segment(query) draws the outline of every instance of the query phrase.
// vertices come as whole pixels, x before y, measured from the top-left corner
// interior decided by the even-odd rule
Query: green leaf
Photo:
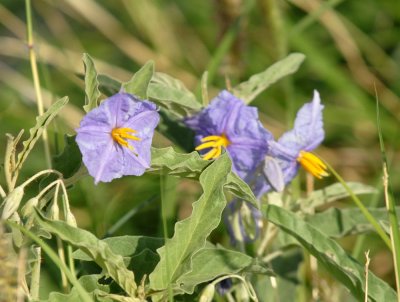
[[[305,58],[304,54],[298,53],[293,53],[285,58],[277,62],[264,71],[255,75],[251,76],[249,80],[241,83],[233,89],[233,94],[244,101],[247,104],[254,100],[257,96],[271,85],[279,80],[284,77],[293,73],[297,71],[299,67]]]
[[[41,227],[47,231],[53,233],[61,239],[79,248],[92,258],[104,271],[108,275],[115,280],[115,281],[126,293],[132,297],[136,295],[137,286],[134,280],[134,276],[133,272],[128,270],[123,261],[123,257],[112,252],[109,246],[89,232],[69,225],[62,221],[53,221],[43,217],[37,210],[37,220]]]
[[[166,74],[161,73],[157,72],[154,75],[149,86],[148,95],[149,99],[153,101],[159,105],[179,115],[180,116],[192,111],[196,111],[201,109],[201,105],[197,100],[194,94],[185,87],[182,82]]]
[[[27,140],[23,142],[23,149],[18,155],[15,171],[19,170],[33,148],[35,144],[42,134],[44,130],[57,115],[60,111],[68,102],[68,97],[64,97],[53,104],[52,104],[44,114],[36,118],[36,125],[30,129],[30,136]]]
[[[160,171],[167,174],[172,175],[189,178],[198,178],[200,174],[206,167],[210,165],[210,161],[203,160],[197,151],[192,152],[188,154],[184,153],[179,153],[175,151],[171,146],[166,148],[152,148],[151,151],[152,152],[151,167],[148,171],[151,172],[158,172]]]
[[[140,253],[144,250],[148,249],[154,252],[163,245],[165,239],[160,238],[141,236],[130,236],[126,235],[124,236],[111,237],[100,240],[107,244],[110,248],[113,253],[120,255],[124,257],[131,257]],[[76,250],[73,254],[74,259],[85,261],[93,261],[92,257],[91,257],[81,250]]]
[[[161,171],[164,173],[181,177],[192,178],[198,179],[199,175],[210,165],[210,161],[203,160],[197,151],[188,154],[184,153],[177,153],[171,146],[166,148],[152,148],[152,160],[150,172],[157,172]],[[227,175],[227,180],[225,184],[225,189],[227,189],[239,198],[246,200],[258,208],[258,203],[250,187],[239,177],[235,173],[231,172]]]
[[[353,295],[360,301],[364,300],[365,290],[365,285],[364,266],[360,264],[352,258],[333,240],[328,238],[318,230],[292,213],[282,208],[271,205],[267,207],[266,215],[267,219],[281,228],[285,232],[297,239],[301,245],[309,251],[335,278],[348,288]],[[386,283],[370,272],[369,271],[368,286],[368,295],[369,301],[380,301],[393,302],[397,301],[397,296],[393,289]]]
[[[220,276],[230,274],[234,274],[239,272],[252,264],[253,258],[245,254],[239,252],[221,248],[203,248],[194,255],[191,260],[191,270],[185,273],[178,278],[175,285],[177,286],[186,293],[192,294],[196,285],[212,280]]]
[[[321,213],[310,215],[306,217],[307,222],[329,237],[340,238],[345,236],[358,234],[368,232],[373,232],[374,230],[373,226],[368,221],[359,209],[359,208],[352,207],[343,209],[331,208]],[[368,208],[368,211],[382,224],[388,223],[388,213],[386,208]],[[396,211],[399,216],[400,213],[400,207],[396,207]]]
[[[193,204],[193,210],[191,216],[175,224],[175,230],[174,235],[171,239],[167,239],[166,244],[157,251],[160,256],[160,261],[153,272],[150,275],[150,287],[155,290],[165,290],[173,283],[184,273],[188,270],[187,265],[182,265],[206,244],[206,239],[210,234],[220,223],[222,212],[226,204],[223,188],[227,181],[228,175],[231,169],[231,163],[227,154],[225,153],[206,168],[200,177],[200,183],[203,189],[203,193],[199,199]]]
[[[299,200],[298,203],[301,207],[303,211],[307,212],[311,210],[313,213],[313,209],[344,198],[349,197],[349,193],[343,186],[341,183],[336,183],[320,190],[313,191],[309,197]],[[361,183],[355,182],[347,182],[347,184],[352,191],[357,195],[368,194],[372,194],[377,192],[376,188]]]
[[[154,73],[154,61],[148,61],[140,70],[136,72],[134,76],[129,81],[122,84],[122,88],[128,93],[132,94],[145,101],[148,97],[148,89],[149,85]]]
[[[93,61],[89,54],[85,53],[83,55],[83,59],[85,70],[85,104],[83,108],[87,113],[98,106],[98,99],[101,95],[99,89],[99,82],[97,78],[97,72]]]
[[[96,301],[107,302],[112,302],[112,299],[106,299],[98,298],[95,300],[97,294],[101,293],[106,294],[110,292],[109,285],[99,284],[99,279],[103,277],[102,275],[83,275],[78,281],[82,286],[89,294],[91,298]],[[50,293],[48,300],[42,302],[77,302],[81,301],[78,293],[75,287],[73,287],[69,294],[63,294],[58,292],[54,292]]]

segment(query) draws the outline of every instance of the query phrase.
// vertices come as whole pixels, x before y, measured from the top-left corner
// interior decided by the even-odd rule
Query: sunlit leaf
[[[280,229],[292,236],[318,260],[327,270],[332,275],[345,286],[346,286],[355,297],[361,301],[364,300],[365,292],[365,283],[364,266],[359,263],[348,255],[346,253],[339,244],[326,236],[317,229],[294,214],[280,207],[271,205],[267,207],[266,216],[269,221],[280,227]],[[386,283],[374,275],[373,273],[369,272],[368,285],[368,293],[369,301],[386,301],[393,302],[398,300],[395,291]]]
[[[135,296],[137,287],[134,278],[133,272],[128,270],[123,261],[123,257],[112,252],[109,246],[105,243],[97,238],[88,231],[73,227],[62,221],[53,221],[44,217],[37,211],[37,220],[41,227],[47,231],[53,233],[61,239],[79,248],[92,258],[119,286],[125,290],[127,294],[133,297]]]
[[[19,170],[33,148],[35,144],[42,134],[44,130],[57,115],[60,111],[68,102],[68,97],[65,97],[52,104],[44,114],[36,118],[36,125],[30,129],[30,136],[27,140],[23,142],[23,149],[18,155],[15,171]]]
[[[210,281],[220,276],[230,274],[234,274],[244,269],[252,264],[253,258],[245,254],[236,251],[219,248],[203,248],[191,258],[191,270],[182,275],[176,282],[176,286],[187,293],[193,293],[195,286],[204,282]]]
[[[231,163],[227,155],[228,154],[224,154],[206,168],[200,177],[200,183],[203,188],[203,193],[199,199],[193,204],[193,210],[191,216],[175,224],[175,231],[172,239],[167,239],[166,244],[157,251],[160,256],[160,261],[150,276],[150,287],[155,290],[165,290],[179,278],[182,274],[188,271],[187,265],[182,265],[198,251],[205,246],[207,237],[210,235],[211,231],[217,227],[221,219],[222,212],[226,204],[226,200],[223,192],[223,188],[226,183],[228,175],[231,169]]]
[[[154,72],[154,61],[148,61],[142,68],[135,73],[133,77],[129,81],[122,84],[122,88],[123,88],[125,92],[132,94],[138,97],[143,100],[148,99],[148,89],[151,78],[152,79]]]
[[[305,58],[304,54],[298,53],[293,53],[285,58],[277,62],[262,72],[251,76],[249,80],[241,83],[237,86],[233,88],[233,94],[244,101],[247,104],[254,100],[257,96],[271,85],[279,80],[284,77],[293,73],[297,71],[299,67]]]
[[[197,100],[194,94],[185,87],[182,82],[166,74],[157,72],[154,75],[149,86],[148,95],[149,99],[155,102],[159,105],[166,108],[171,110],[175,113],[179,115],[183,115],[188,112],[199,110],[201,109],[201,104]]]
[[[86,53],[83,54],[83,59],[85,70],[85,104],[83,108],[87,113],[98,106],[98,99],[101,94],[99,90],[99,82],[97,78],[97,72],[93,61],[91,57]]]

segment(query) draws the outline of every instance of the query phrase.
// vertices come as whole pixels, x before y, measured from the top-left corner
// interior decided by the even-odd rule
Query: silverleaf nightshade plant
[[[213,99],[209,105],[196,115],[185,119],[184,122],[188,127],[195,131],[196,150],[201,152],[205,160],[215,159],[221,155],[223,147],[227,151],[232,161],[232,168],[243,180],[259,165],[266,155],[268,150],[267,142],[272,140],[272,134],[264,128],[258,118],[257,108],[248,106],[242,101],[226,90],[223,90]]]
[[[82,154],[84,163],[90,175],[94,177],[95,185],[99,182],[109,182],[124,175],[142,175],[146,169],[150,167],[151,155],[151,144],[154,131],[159,121],[159,115],[155,104],[148,101],[143,101],[132,95],[120,92],[106,99],[96,108],[86,114],[80,123],[80,127],[76,129],[77,134],[76,141]]]

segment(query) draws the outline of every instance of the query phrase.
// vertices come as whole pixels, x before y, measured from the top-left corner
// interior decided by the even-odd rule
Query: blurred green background
[[[84,95],[82,53],[87,52],[94,58],[98,71],[126,82],[147,60],[154,59],[157,71],[168,73],[183,81],[190,90],[197,91],[203,71],[209,70],[209,95],[213,98],[222,88],[233,86],[292,52],[300,52],[306,54],[306,60],[296,74],[274,85],[255,100],[253,104],[259,107],[262,121],[277,137],[291,125],[297,109],[305,102],[311,99],[313,88],[320,92],[325,109],[324,114],[326,139],[317,152],[324,158],[348,181],[359,181],[381,188],[381,159],[376,122],[376,94],[379,99],[383,135],[386,145],[395,197],[400,194],[399,135],[400,107],[400,2],[396,0],[333,1],[307,0],[278,1],[274,0],[128,0],[106,1],[84,0],[36,0],[32,2],[35,46],[38,57],[42,89],[47,106],[59,97],[69,96],[70,102],[50,129],[51,148],[54,155],[62,151],[64,134],[73,134],[83,114]],[[115,222],[128,211],[149,199],[138,214],[114,234],[128,234],[163,235],[160,220],[160,176],[146,175],[140,178],[128,177],[94,187],[92,178],[86,177],[70,191],[72,207],[80,226],[90,230],[100,237],[105,236]],[[16,135],[23,128],[27,132],[34,124],[37,110],[26,41],[25,1],[3,0],[0,4],[0,132],[0,158],[4,157],[5,133]],[[195,182],[166,178],[164,184],[171,206],[169,215],[171,222],[186,216],[190,211],[190,204],[201,194]],[[20,181],[46,167],[42,144],[38,143],[23,169]],[[375,252],[371,268],[382,277],[391,272],[392,268],[386,251]],[[169,141],[157,134],[154,141],[155,146],[172,145]],[[376,203],[383,207],[381,195],[362,199],[367,203]],[[317,188],[333,182],[332,178],[316,183]],[[34,194],[37,190],[33,185],[30,194]],[[371,248],[373,240],[366,245]]]

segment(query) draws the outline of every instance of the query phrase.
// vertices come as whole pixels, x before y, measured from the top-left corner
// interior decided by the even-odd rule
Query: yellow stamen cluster
[[[223,134],[219,136],[217,135],[213,135],[205,137],[201,140],[202,144],[201,144],[194,149],[198,151],[205,149],[211,148],[211,150],[204,155],[203,156],[203,160],[215,159],[221,155],[222,151],[222,147],[226,148],[230,143],[230,142],[227,137]]]
[[[114,141],[115,141],[119,144],[124,147],[126,147],[132,151],[133,151],[134,148],[128,143],[127,139],[138,141],[142,140],[141,139],[131,134],[137,133],[138,132],[134,130],[126,127],[127,128],[115,128],[111,131],[111,135]]]
[[[327,166],[324,164],[322,160],[312,153],[304,151],[300,151],[300,153],[297,159],[297,161],[301,164],[304,169],[315,177],[320,179],[329,175],[327,171]]]

